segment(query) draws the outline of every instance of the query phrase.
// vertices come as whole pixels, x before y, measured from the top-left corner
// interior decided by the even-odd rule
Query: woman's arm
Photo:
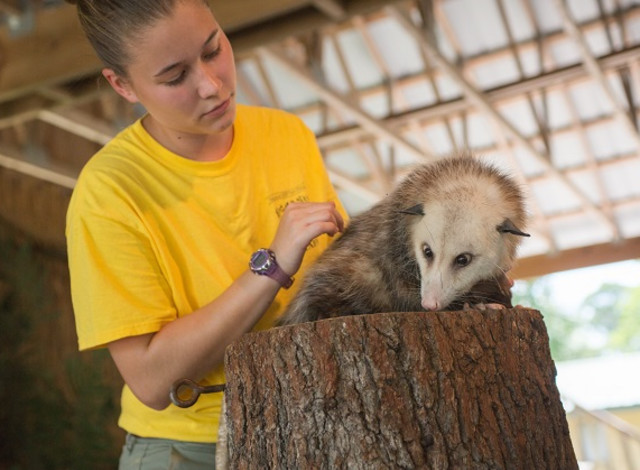
[[[270,306],[280,287],[277,281],[265,276],[257,276],[247,270],[221,295],[213,301],[190,314],[171,322],[155,333],[124,338],[109,343],[108,348],[123,378],[138,399],[151,408],[162,409],[169,405],[169,388],[175,380],[186,377],[199,380],[223,361],[225,348],[233,341],[252,328]],[[288,206],[283,215],[276,234],[270,247],[277,255],[278,262],[283,270],[292,276],[298,271],[307,246],[313,239],[322,234],[334,235],[342,230],[344,222],[334,203],[293,203]]]

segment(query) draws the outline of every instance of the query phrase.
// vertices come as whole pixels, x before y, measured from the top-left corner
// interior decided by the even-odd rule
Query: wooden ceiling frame
[[[325,124],[332,119],[338,123],[338,128],[318,134],[318,142],[325,155],[347,148],[363,162],[363,173],[351,173],[328,164],[335,186],[373,204],[404,174],[406,167],[395,167],[396,156],[401,152],[417,162],[437,159],[424,133],[428,127],[440,123],[455,149],[463,147],[472,137],[469,128],[475,113],[489,117],[494,126],[494,144],[478,151],[497,152],[512,160],[521,180],[533,185],[556,179],[580,202],[575,207],[551,213],[533,205],[537,236],[546,242],[551,253],[521,260],[514,277],[530,277],[564,269],[640,257],[640,240],[629,238],[619,214],[640,206],[640,195],[614,199],[607,195],[604,174],[613,167],[637,160],[640,152],[639,116],[633,98],[640,85],[640,45],[634,46],[629,24],[640,16],[640,5],[622,8],[618,2],[614,13],[608,14],[599,0],[600,17],[578,24],[567,9],[566,0],[554,0],[562,21],[562,29],[543,33],[528,0],[521,0],[536,35],[518,42],[510,26],[503,0],[495,0],[500,23],[508,36],[506,45],[467,57],[458,44],[456,62],[446,58],[434,42],[433,27],[426,31],[408,16],[408,8],[420,8],[425,24],[430,22],[449,31],[447,38],[456,50],[455,24],[447,24],[443,0],[277,0],[287,11],[273,11],[267,19],[253,19],[245,24],[238,20],[227,30],[239,64],[250,60],[257,68],[256,76],[238,73],[238,86],[249,99],[263,105],[284,107],[284,96],[279,97],[263,62],[272,60],[318,95],[318,101],[288,111],[301,115],[319,112]],[[32,123],[45,124],[101,146],[115,135],[119,98],[100,77],[100,65],[79,30],[71,5],[36,10],[36,34],[15,39],[11,50],[2,47],[6,38],[0,29],[0,134],[21,126],[27,134]],[[381,74],[381,82],[366,89],[357,89],[351,78],[349,93],[335,92],[322,77],[322,51],[307,50],[303,60],[289,52],[305,39],[290,39],[314,31],[316,44],[326,35],[335,36],[347,29],[358,32]],[[424,66],[419,73],[398,77],[393,74],[370,34],[370,24],[387,16],[398,22],[419,44]],[[3,145],[0,139],[0,167],[71,190],[78,172],[57,162],[36,162],[18,148]],[[605,224],[614,243],[573,250],[559,248],[551,227],[587,212]],[[616,120],[633,139],[638,151],[599,158],[589,146],[586,134],[592,128]],[[582,81],[595,82],[613,106],[610,114],[581,119],[568,91]],[[515,64],[519,80],[493,89],[482,89],[469,78],[477,66],[506,57]],[[579,135],[586,151],[584,162],[558,170],[549,159],[552,139],[567,132]],[[518,100],[527,106],[535,122],[535,134],[523,135],[498,109]],[[577,46],[584,63],[558,68],[550,52],[553,44],[568,38]],[[403,89],[417,83],[430,85],[437,100],[434,104],[411,110],[403,96]],[[569,104],[570,121],[552,129],[547,107],[548,96],[553,93],[565,95]],[[604,28],[611,54],[597,58],[590,50],[584,35],[593,28]],[[33,53],[43,58],[42,44],[52,44],[46,54],[53,62],[31,77],[26,70],[26,57]],[[527,174],[515,164],[517,147],[524,148],[544,170],[539,174]],[[382,95],[388,104],[389,115],[375,118],[362,105],[368,98]],[[462,97],[445,100],[439,94],[438,79],[446,75],[463,91]],[[586,172],[595,178],[597,196],[589,195],[574,182],[576,175]],[[526,76],[522,56],[533,49],[541,71],[537,76]],[[624,97],[619,96],[608,81],[614,75],[621,82]],[[349,79],[349,69],[338,45],[338,56]],[[388,143],[389,155],[380,155],[379,142]],[[346,125],[340,119],[347,116],[354,125]],[[257,87],[250,79],[263,81]],[[619,30],[621,40],[611,32]]]

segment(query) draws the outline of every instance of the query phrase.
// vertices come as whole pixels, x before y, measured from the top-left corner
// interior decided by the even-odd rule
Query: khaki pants
[[[128,434],[120,459],[119,470],[210,470],[215,469],[215,444],[197,443],[162,439],[142,438]]]

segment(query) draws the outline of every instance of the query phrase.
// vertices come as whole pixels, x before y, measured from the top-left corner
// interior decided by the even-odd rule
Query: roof
[[[328,170],[348,211],[355,215],[383,197],[415,163],[434,160],[467,149],[509,171],[521,184],[527,196],[532,237],[523,243],[516,275],[521,277],[640,256],[640,139],[637,108],[640,98],[640,2],[636,0],[418,0],[414,1],[350,0],[238,0],[234,2],[212,2],[217,15],[232,40],[238,63],[238,99],[243,102],[286,109],[301,116],[316,133]],[[144,110],[126,105],[104,84],[97,81],[100,66],[79,31],[72,7],[57,1],[37,1],[0,4],[0,49],[6,51],[0,77],[0,166],[13,182],[18,175],[71,190],[80,169],[95,149]],[[0,206],[0,217],[26,228],[28,213]]]

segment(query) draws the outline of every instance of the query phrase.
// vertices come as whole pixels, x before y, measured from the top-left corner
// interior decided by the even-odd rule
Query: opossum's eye
[[[433,259],[434,255],[430,247],[426,244],[424,244],[422,250],[423,248],[423,253],[426,259],[430,261],[431,260]]]
[[[469,253],[462,253],[457,256],[454,261],[455,266],[459,268],[464,267],[470,264],[473,258],[473,255]]]

